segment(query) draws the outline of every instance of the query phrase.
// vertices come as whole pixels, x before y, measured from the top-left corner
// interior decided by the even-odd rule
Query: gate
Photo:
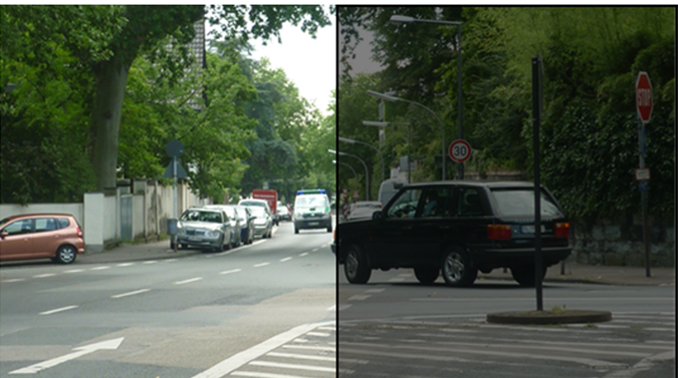
[[[131,194],[120,195],[120,220],[121,240],[133,240],[133,195]]]

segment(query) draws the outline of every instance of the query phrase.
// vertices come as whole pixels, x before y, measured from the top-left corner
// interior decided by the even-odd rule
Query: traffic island
[[[611,312],[605,311],[579,310],[573,310],[555,309],[557,310],[535,311],[524,311],[508,312],[487,314],[487,323],[504,324],[541,325],[568,324],[577,323],[593,323],[610,321],[612,318]]]

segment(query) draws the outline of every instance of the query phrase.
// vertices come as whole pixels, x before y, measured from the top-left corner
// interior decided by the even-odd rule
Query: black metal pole
[[[462,65],[461,42],[461,22],[456,26],[458,27],[457,34],[458,43],[457,47],[458,57],[458,68],[457,66],[458,74],[458,128],[459,140],[463,139],[463,126],[462,122],[463,118],[462,113],[463,106],[462,105]],[[464,180],[464,168],[463,163],[458,163],[459,180]],[[446,160],[447,156],[443,156],[443,159]],[[442,167],[445,167],[444,162]]]
[[[540,182],[539,157],[539,134],[541,110],[540,107],[541,101],[540,96],[541,92],[541,58],[537,57],[532,59],[533,99],[533,136],[534,170],[534,200],[535,214],[534,233],[535,255],[535,282],[537,305],[537,311],[543,311],[542,279],[543,265],[541,250],[541,218],[540,201],[541,197]]]

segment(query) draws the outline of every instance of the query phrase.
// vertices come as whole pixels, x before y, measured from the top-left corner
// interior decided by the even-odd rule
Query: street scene
[[[338,373],[340,377],[495,377],[669,378],[675,375],[675,8],[562,7],[338,6],[339,29],[338,146],[331,151],[337,165],[338,221],[333,249],[338,261]]]
[[[334,259],[329,249],[331,237],[326,231],[309,230],[295,235],[292,222],[281,222],[270,239],[256,238],[252,245],[244,245],[225,252],[205,252],[198,250],[171,251],[167,241],[137,245],[129,245],[94,255],[82,255],[73,265],[61,266],[42,261],[3,264],[0,268],[0,336],[0,377],[27,375],[57,377],[95,376],[100,377],[186,377],[260,376],[274,372],[303,377],[334,377],[336,364],[336,308]]]

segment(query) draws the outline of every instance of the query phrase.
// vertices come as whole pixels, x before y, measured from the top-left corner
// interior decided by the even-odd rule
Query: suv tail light
[[[504,240],[513,238],[511,233],[512,227],[509,225],[500,225],[492,224],[487,226],[487,236],[489,240]]]
[[[83,233],[81,228],[79,226],[76,230],[77,236],[81,238],[83,238]]]
[[[569,237],[569,232],[570,226],[568,222],[564,222],[560,223],[556,223],[555,226],[555,236],[561,238],[565,238]]]

